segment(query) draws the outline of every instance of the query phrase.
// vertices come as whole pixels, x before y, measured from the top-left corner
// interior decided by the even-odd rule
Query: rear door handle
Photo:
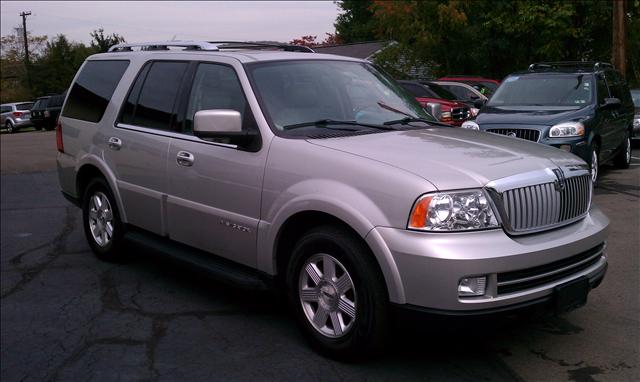
[[[178,164],[184,166],[189,167],[193,165],[195,160],[195,157],[191,153],[184,151],[180,151],[177,153],[177,157],[176,159]]]
[[[120,150],[120,149],[122,146],[122,140],[116,137],[110,137],[108,140],[108,147],[114,150]]]

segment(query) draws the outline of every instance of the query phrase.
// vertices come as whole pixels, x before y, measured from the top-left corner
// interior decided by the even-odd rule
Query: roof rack
[[[528,66],[528,70],[532,72],[536,71],[540,71],[556,69],[572,69],[591,70],[595,71],[610,68],[614,68],[612,64],[603,62],[587,61],[560,61],[558,62],[546,62],[534,63]]]
[[[315,53],[312,49],[306,46],[283,44],[276,44],[230,41],[152,41],[154,42],[131,43],[124,43],[115,45],[109,48],[108,52],[127,52],[134,51],[134,48],[139,48],[138,50],[148,51],[159,50],[168,50],[172,47],[184,48],[184,50],[209,51],[219,51],[222,49],[254,49],[275,48],[291,52],[306,52]]]

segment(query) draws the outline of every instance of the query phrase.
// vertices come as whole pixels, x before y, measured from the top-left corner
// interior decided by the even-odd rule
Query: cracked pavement
[[[128,260],[120,265],[100,262],[91,253],[82,233],[80,210],[70,204],[59,194],[56,173],[51,171],[50,158],[42,160],[43,165],[34,169],[21,163],[31,150],[55,150],[53,133],[2,134],[1,223],[0,251],[1,381],[83,380],[92,381],[136,380],[153,381],[385,380],[484,381],[639,381],[640,335],[639,267],[640,221],[640,160],[629,170],[606,169],[594,200],[612,220],[608,251],[611,266],[602,285],[590,294],[587,306],[559,317],[537,318],[524,317],[496,322],[469,320],[459,323],[435,322],[399,326],[385,356],[372,362],[357,364],[338,363],[317,355],[306,345],[278,296],[264,292],[234,289],[166,260],[160,260],[150,251],[129,248]],[[20,150],[19,159],[12,159],[12,151]]]

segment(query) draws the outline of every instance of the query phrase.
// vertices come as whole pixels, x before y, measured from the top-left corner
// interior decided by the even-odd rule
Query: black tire
[[[99,259],[111,262],[117,262],[123,259],[124,226],[120,218],[119,211],[111,190],[105,179],[101,178],[94,178],[89,183],[85,190],[82,200],[82,211],[84,232],[90,247]],[[92,198],[99,195],[104,195],[108,201],[112,215],[112,219],[110,240],[106,240],[102,244],[98,242],[92,231],[92,224],[97,220],[90,217],[93,202]]]
[[[599,146],[597,142],[592,142],[591,147],[589,164],[592,175],[592,181],[593,187],[596,187],[599,179]],[[595,175],[594,173],[595,170]]]
[[[5,126],[5,127],[8,132],[9,133],[13,133],[17,132],[18,129],[15,126],[11,121],[6,121]]]
[[[622,144],[618,153],[614,159],[614,165],[619,168],[624,169],[629,168],[631,160],[631,136],[629,132],[627,132],[625,138],[624,142]]]
[[[55,129],[55,126],[50,124],[46,124],[44,127],[45,130],[47,131],[51,131]]]
[[[313,348],[325,356],[343,361],[355,361],[371,357],[380,353],[387,341],[390,327],[389,299],[384,279],[377,263],[364,243],[347,230],[332,226],[321,226],[308,231],[294,247],[287,271],[287,291],[290,306],[300,327]],[[314,327],[304,310],[299,293],[301,273],[306,262],[319,254],[331,254],[345,269],[353,282],[352,292],[355,296],[355,317],[349,330],[339,338],[330,338]]]

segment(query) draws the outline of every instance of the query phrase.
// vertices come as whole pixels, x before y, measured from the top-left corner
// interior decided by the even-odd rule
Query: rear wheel
[[[315,349],[329,357],[344,360],[353,360],[366,358],[381,351],[386,341],[389,327],[389,305],[385,282],[377,265],[365,245],[348,231],[331,226],[322,226],[314,229],[305,234],[296,244],[288,267],[287,278],[289,300],[297,320],[307,338]]]
[[[14,133],[18,130],[17,129],[14,124],[10,121],[6,121],[5,126],[6,130],[10,133]]]
[[[631,133],[627,132],[626,136],[618,153],[614,159],[614,165],[619,168],[625,169],[630,166],[631,158],[631,139],[630,134]]]
[[[107,261],[117,261],[122,258],[123,226],[113,195],[106,181],[102,178],[95,178],[89,184],[86,189],[82,202],[82,208],[84,231],[88,242],[91,248],[98,258]]]

